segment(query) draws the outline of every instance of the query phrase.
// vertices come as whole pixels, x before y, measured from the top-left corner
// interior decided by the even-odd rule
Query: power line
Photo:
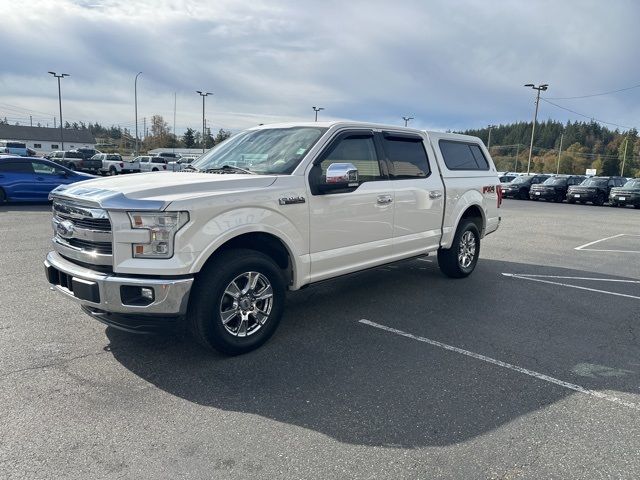
[[[562,100],[577,99],[588,98],[607,95],[617,93],[634,89],[640,87],[640,84],[615,90],[599,93],[586,95],[566,97],[546,97],[553,100]]]
[[[548,100],[548,99],[541,97],[541,100],[556,107],[570,112],[585,118],[591,119],[591,120],[596,122],[614,126],[627,129],[632,129],[636,127],[627,126],[606,121],[598,119],[591,115],[586,115],[573,110],[562,106]]]

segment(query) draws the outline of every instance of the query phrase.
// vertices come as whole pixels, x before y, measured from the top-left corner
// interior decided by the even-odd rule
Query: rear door
[[[423,136],[417,134],[402,132],[384,131],[377,136],[388,167],[394,191],[393,255],[407,257],[435,250],[439,247],[442,230],[442,223],[444,207],[444,189],[433,154],[428,156]]]
[[[31,161],[19,161],[0,162],[0,185],[5,191],[6,195],[9,199],[18,201],[23,200],[33,200],[37,198],[37,194],[35,194],[34,177]]]

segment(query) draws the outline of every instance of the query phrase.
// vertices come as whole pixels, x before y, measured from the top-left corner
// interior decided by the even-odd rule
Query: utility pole
[[[138,72],[135,77],[134,84],[134,93],[135,115],[135,151],[134,156],[138,157],[138,136],[137,105],[137,82],[138,76],[142,74],[142,72]]]
[[[176,92],[174,92],[174,100],[173,129],[174,134],[173,149],[173,153],[175,153],[175,146],[177,142],[176,125],[176,109],[177,101]]]
[[[54,127],[52,128],[57,128],[57,124],[56,123],[57,118],[56,116],[52,117],[54,118]]]
[[[560,161],[563,143],[563,132],[561,135],[559,151],[558,156],[557,168],[557,172],[555,173],[559,174]]]
[[[518,142],[517,147],[515,162],[515,173],[517,173],[518,164],[519,148],[519,144]]]
[[[324,110],[324,107],[318,107],[314,106],[312,107],[315,113],[315,122],[319,121],[318,120],[318,112]]]
[[[202,138],[202,148],[203,154],[205,151],[206,138],[205,115],[205,100],[206,96],[211,95],[213,94],[209,92],[196,91],[202,98]]]
[[[414,117],[410,117],[404,116],[402,117],[404,121],[404,126],[407,127],[409,121],[414,119]]]
[[[620,176],[623,176],[626,159],[627,148],[628,144],[628,134],[625,140],[625,146],[623,154],[623,159]]]
[[[525,84],[524,87],[531,87],[532,89],[537,90],[537,95],[535,105],[535,110],[533,122],[531,139],[529,153],[527,170],[527,174],[531,173],[530,172],[530,168],[532,156],[532,152],[535,130],[537,119],[537,115],[539,106],[540,92],[548,90],[548,84],[543,84],[536,86],[533,84]]]
[[[58,83],[59,103],[60,125],[60,130],[61,150],[65,151],[64,150],[63,127],[62,111],[61,96],[61,90],[60,79],[70,75],[65,73],[59,74],[54,72],[50,71],[48,73],[52,75],[56,78]]]
[[[30,126],[33,127],[33,119],[31,114],[30,117]]]
[[[146,124],[146,117],[143,117],[143,130],[142,137],[143,135],[143,140],[145,140],[147,135]]]
[[[492,128],[495,126],[490,124],[489,126],[488,124],[488,135],[487,150],[489,150],[491,143],[491,136]]]

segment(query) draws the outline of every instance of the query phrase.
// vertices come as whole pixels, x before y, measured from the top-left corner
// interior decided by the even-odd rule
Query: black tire
[[[189,326],[192,336],[202,345],[228,355],[244,354],[261,346],[273,335],[280,321],[284,309],[285,295],[285,281],[282,271],[270,257],[257,251],[246,249],[235,249],[221,253],[202,270],[196,280],[191,295],[188,312]],[[223,323],[221,310],[226,303],[230,311],[240,312],[238,302],[248,299],[246,294],[235,300],[227,293],[232,283],[247,274],[256,272],[271,285],[272,298],[268,315],[260,327],[254,312],[253,323],[255,330],[249,334],[250,318],[247,312],[247,323],[244,328],[245,336],[234,334]],[[237,332],[241,332],[243,321],[235,315],[227,324],[231,329],[238,323]],[[255,301],[256,307],[260,301]],[[229,306],[230,301],[235,302]]]
[[[438,250],[438,262],[441,272],[447,276],[453,278],[464,278],[473,272],[478,260],[480,252],[480,234],[477,226],[472,220],[463,220],[457,230],[451,248]],[[473,258],[468,266],[463,266],[458,257],[462,247],[461,243],[466,232],[471,232],[475,240],[475,249]]]
[[[601,193],[599,194],[598,194],[596,198],[593,202],[593,204],[599,206],[603,206],[606,200],[605,196]]]
[[[528,192],[525,190],[520,190],[518,194],[518,199],[523,200],[527,200],[529,195],[528,196]]]
[[[561,193],[558,193],[555,198],[555,201],[558,203],[563,203],[563,201],[565,197],[566,196]]]
[[[634,206],[635,209],[640,209],[640,205],[637,204],[635,205]]]
[[[0,205],[5,203],[7,200],[6,194],[2,188],[0,188]]]
[[[112,166],[112,167],[109,168],[108,175],[111,176],[117,175],[117,173],[118,173],[116,168]]]
[[[152,171],[155,172],[159,171],[158,168],[153,168]]]
[[[574,204],[575,202],[575,200],[570,198],[571,199],[567,199],[567,202],[570,204]]]

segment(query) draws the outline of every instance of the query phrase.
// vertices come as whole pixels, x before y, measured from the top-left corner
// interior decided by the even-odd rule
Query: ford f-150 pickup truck
[[[471,274],[477,263],[482,239],[499,228],[500,184],[491,156],[480,139],[468,136],[352,122],[263,125],[238,134],[210,150],[182,172],[147,173],[92,180],[55,189],[50,197],[53,202],[53,248],[43,264],[51,287],[82,306],[85,312],[106,324],[135,333],[186,326],[199,342],[227,354],[240,354],[261,346],[274,332],[283,313],[286,290],[297,290],[319,281],[416,256],[437,254],[440,269],[449,277],[460,278]]]

